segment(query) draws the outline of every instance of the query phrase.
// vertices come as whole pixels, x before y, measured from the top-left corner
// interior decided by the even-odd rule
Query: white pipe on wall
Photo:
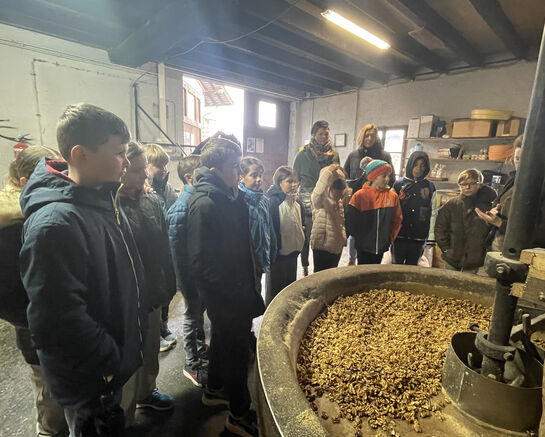
[[[158,89],[159,117],[159,124],[162,130],[168,133],[167,120],[166,94],[165,63],[158,63],[157,65],[158,81],[157,79]]]

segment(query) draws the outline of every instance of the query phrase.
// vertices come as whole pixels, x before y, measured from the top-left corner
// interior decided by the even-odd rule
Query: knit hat
[[[392,168],[386,161],[380,160],[371,160],[367,165],[365,169],[366,177],[368,181],[372,181],[376,179],[380,175],[384,174],[388,174],[392,172]]]

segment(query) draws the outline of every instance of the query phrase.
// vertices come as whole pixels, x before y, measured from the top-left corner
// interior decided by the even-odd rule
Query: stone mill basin
[[[344,419],[338,424],[322,420],[312,409],[297,381],[296,366],[300,343],[310,323],[330,304],[340,296],[347,296],[375,289],[385,289],[465,300],[488,307],[492,307],[496,281],[489,278],[439,269],[397,265],[364,265],[337,268],[313,274],[288,286],[271,302],[264,315],[257,343],[258,407],[261,424],[261,435],[268,437],[299,437],[354,436],[354,430],[350,422]],[[521,435],[492,428],[475,420],[463,413],[450,403],[443,410],[444,421],[431,416],[422,420],[423,433],[418,433],[406,422],[396,419],[396,429],[400,435],[490,436]],[[390,434],[380,429],[372,429],[363,427],[363,435],[377,436]]]

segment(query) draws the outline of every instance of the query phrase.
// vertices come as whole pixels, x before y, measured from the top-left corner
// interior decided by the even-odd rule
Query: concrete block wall
[[[477,108],[492,108],[513,110],[516,116],[526,117],[537,63],[522,61],[511,65],[457,74],[442,75],[434,79],[422,80],[370,89],[364,87],[356,91],[329,97],[310,99],[298,102],[292,105],[293,130],[290,135],[289,160],[290,166],[299,147],[310,137],[310,130],[313,122],[322,119],[329,120],[332,138],[336,133],[347,133],[347,147],[337,149],[343,165],[347,156],[355,147],[355,139],[360,128],[367,123],[374,123],[380,126],[406,125],[410,118],[428,114],[438,115],[443,120],[470,116],[471,110]]]
[[[82,101],[100,106],[115,113],[127,123],[133,135],[135,131],[135,108],[132,84],[138,79],[138,97],[140,105],[158,122],[158,102],[157,79],[154,65],[145,66],[151,71],[127,68],[110,63],[106,51],[13,27],[0,24],[0,57],[3,61],[0,71],[0,119],[10,119],[9,124],[18,129],[6,131],[11,137],[28,132],[36,145],[41,144],[56,148],[56,127],[57,119],[68,104]],[[182,76],[180,72],[166,69],[166,92],[168,112],[168,133],[174,141],[183,141]],[[0,138],[0,176],[3,184],[9,163],[13,158],[12,143]],[[162,135],[144,115],[139,115],[140,140],[155,141]],[[178,178],[173,175],[171,179],[176,183]]]

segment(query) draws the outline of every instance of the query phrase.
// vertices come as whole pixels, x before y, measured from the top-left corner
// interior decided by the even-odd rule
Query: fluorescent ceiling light
[[[391,46],[388,43],[347,19],[335,12],[331,10],[326,10],[320,14],[325,18],[368,42],[383,50],[387,49]]]

